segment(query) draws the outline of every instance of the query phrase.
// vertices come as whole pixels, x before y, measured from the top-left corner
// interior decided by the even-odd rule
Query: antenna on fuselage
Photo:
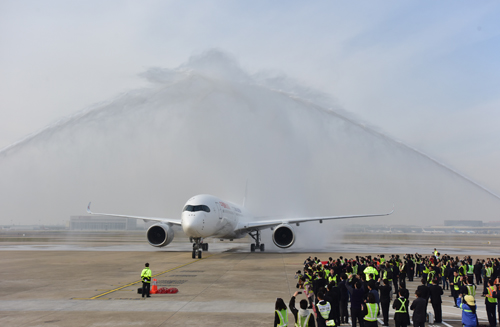
[[[243,200],[242,207],[246,207],[245,206],[247,195],[248,184],[248,180],[247,178],[245,188],[245,192]]]

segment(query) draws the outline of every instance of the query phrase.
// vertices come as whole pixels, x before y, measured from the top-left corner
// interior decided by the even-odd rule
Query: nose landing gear
[[[193,243],[192,257],[194,260],[197,256],[199,260],[200,259],[202,258],[202,252],[204,251],[208,251],[208,245],[207,243],[203,243],[203,239],[199,238],[194,238],[192,239]]]
[[[258,249],[262,252],[266,251],[265,250],[265,245],[260,243],[261,239],[260,231],[256,230],[258,231],[250,232],[249,235],[255,240],[255,244],[251,244],[251,249],[250,247],[251,252],[255,252],[256,249]]]

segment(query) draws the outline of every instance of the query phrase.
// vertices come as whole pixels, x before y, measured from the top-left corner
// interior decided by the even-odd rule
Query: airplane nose
[[[199,216],[195,214],[188,214],[183,217],[182,223],[182,227],[185,234],[189,237],[202,237],[201,233],[203,229],[203,217]]]

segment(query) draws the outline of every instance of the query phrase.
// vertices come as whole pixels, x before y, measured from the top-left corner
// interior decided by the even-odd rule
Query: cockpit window
[[[210,210],[208,206],[204,205],[186,205],[183,210],[183,211],[187,211],[194,212],[201,211],[210,212]]]

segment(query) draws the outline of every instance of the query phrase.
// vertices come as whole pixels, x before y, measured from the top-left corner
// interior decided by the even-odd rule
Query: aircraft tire
[[[202,257],[202,251],[198,251],[198,259],[201,259]]]
[[[255,244],[251,244],[251,252],[255,252]]]
[[[193,248],[192,254],[192,258],[195,259],[196,257],[196,252]]]
[[[266,245],[262,244],[260,246],[260,251],[263,252],[265,251],[265,246]]]

